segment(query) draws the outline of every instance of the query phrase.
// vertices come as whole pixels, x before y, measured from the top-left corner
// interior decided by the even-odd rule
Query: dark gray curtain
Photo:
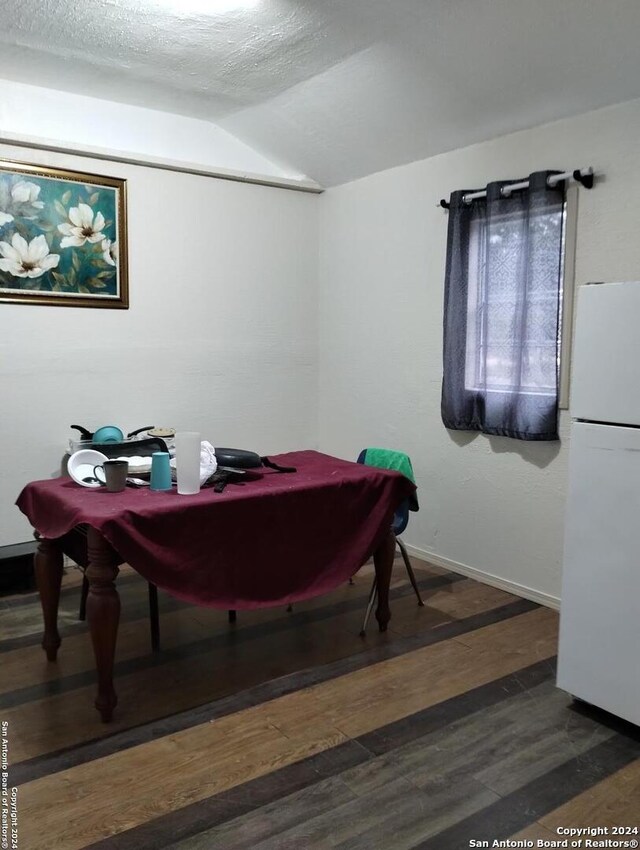
[[[465,204],[463,197],[479,189],[455,191],[450,200],[444,308],[444,374],[442,396],[442,418],[447,429],[472,430],[524,440],[558,440],[557,419],[564,213],[564,183],[550,189],[546,180],[554,171],[532,173],[529,188],[504,197],[500,190],[516,180],[489,183],[486,197]]]

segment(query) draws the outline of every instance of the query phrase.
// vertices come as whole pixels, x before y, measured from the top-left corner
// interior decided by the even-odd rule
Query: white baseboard
[[[434,565],[469,577],[481,582],[508,592],[523,598],[531,600],[547,607],[559,610],[560,606],[560,598],[485,572],[467,565],[453,561],[431,552],[405,543],[406,548],[410,554],[419,559],[430,563]]]

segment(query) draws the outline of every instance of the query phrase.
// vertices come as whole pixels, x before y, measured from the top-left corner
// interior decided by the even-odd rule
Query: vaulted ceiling
[[[197,117],[215,122],[275,162],[286,164],[327,186],[509,132],[640,96],[640,0],[244,0],[244,7],[220,12],[221,3],[231,7],[234,0],[94,0],[85,3],[62,0],[0,0],[0,77]]]

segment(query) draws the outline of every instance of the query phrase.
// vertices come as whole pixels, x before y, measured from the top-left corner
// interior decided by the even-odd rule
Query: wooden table
[[[110,722],[118,700],[113,681],[113,671],[120,610],[120,597],[115,583],[122,559],[96,529],[89,527],[87,533],[89,563],[86,573],[89,583],[89,593],[87,599],[87,617],[96,663],[98,686],[95,706],[104,722]],[[57,622],[60,591],[63,571],[63,549],[59,541],[40,537],[35,557],[35,574],[43,612],[44,630],[42,645],[48,661],[55,662],[61,643]],[[395,552],[395,536],[390,532],[373,554],[377,581],[378,603],[375,614],[381,632],[386,630],[391,616],[389,602],[389,587]]]
[[[44,618],[43,648],[49,661],[55,662],[61,642],[57,622],[64,553],[77,557],[69,548],[70,533],[79,522],[86,526],[86,574],[89,584],[87,615],[97,668],[98,690],[95,705],[105,723],[111,720],[118,699],[113,685],[113,668],[121,604],[116,586],[119,565],[126,561],[146,578],[174,595],[198,604],[237,610],[291,603],[318,595],[342,584],[373,554],[379,599],[375,616],[382,632],[390,621],[389,587],[396,540],[390,530],[392,516],[399,503],[413,491],[414,485],[397,473],[354,464],[314,452],[299,452],[278,456],[280,464],[299,467],[295,475],[267,475],[254,485],[219,494],[208,491],[189,497],[143,491],[109,494],[87,490],[66,479],[33,482],[24,489],[17,503],[32,521],[39,541],[34,565]],[[184,535],[184,545],[158,547],[151,530],[172,529],[207,526],[194,543],[193,533]],[[228,519],[235,516],[254,529],[260,517],[264,517],[263,527],[253,535],[241,532],[235,536]],[[225,570],[234,576],[227,588]],[[293,508],[298,512],[291,522],[287,518]],[[252,575],[249,569],[255,562],[259,568]],[[264,548],[253,539],[264,537]],[[202,583],[210,575],[213,586]],[[273,550],[275,561],[268,561]]]

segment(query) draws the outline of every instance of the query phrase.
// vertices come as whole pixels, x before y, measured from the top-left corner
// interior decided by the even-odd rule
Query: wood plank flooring
[[[372,574],[370,566],[335,593],[298,605],[292,613],[279,609],[239,613],[237,624],[229,626],[225,612],[195,608],[161,595],[161,653],[150,652],[146,583],[126,569],[120,589],[123,611],[116,658],[116,686],[121,697],[114,723],[101,725],[93,708],[94,666],[86,625],[77,621],[78,573],[66,575],[61,604],[63,641],[57,664],[47,664],[40,648],[40,612],[34,595],[0,601],[0,720],[8,722],[10,785],[18,785],[19,850],[80,850],[85,847],[190,850],[323,850],[328,847],[349,850],[457,850],[476,840],[552,841],[563,826],[640,826],[640,730],[597,712],[575,707],[569,696],[554,687],[557,613],[417,560],[414,564],[427,607],[418,608],[400,561],[394,571],[391,630],[381,635],[372,625],[365,639],[358,636]]]

